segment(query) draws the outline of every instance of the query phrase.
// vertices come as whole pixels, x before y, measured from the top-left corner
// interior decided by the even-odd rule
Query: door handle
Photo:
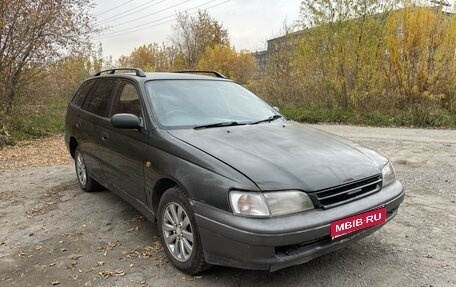
[[[109,134],[105,132],[103,132],[101,136],[102,141],[108,141],[109,139]]]

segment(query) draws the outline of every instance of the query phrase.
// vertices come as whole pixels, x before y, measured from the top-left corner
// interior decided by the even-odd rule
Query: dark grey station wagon
[[[212,264],[259,270],[275,270],[302,263],[345,246],[376,231],[395,216],[404,196],[403,186],[396,180],[393,167],[386,158],[375,152],[341,138],[286,119],[278,111],[244,88],[216,72],[211,76],[187,72],[157,73],[145,73],[139,69],[114,69],[98,73],[83,83],[69,105],[66,118],[66,141],[68,149],[75,161],[76,174],[81,187],[84,191],[93,191],[102,186],[116,193],[152,221],[157,221],[159,234],[167,256],[178,269],[190,274],[201,272]]]

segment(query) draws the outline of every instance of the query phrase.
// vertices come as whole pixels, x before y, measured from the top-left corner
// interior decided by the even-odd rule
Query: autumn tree
[[[386,39],[385,72],[388,83],[388,91],[394,96],[392,99],[397,107],[415,109],[421,107],[424,101],[428,105],[433,102],[437,104],[443,103],[449,110],[454,110],[456,89],[456,20],[454,15],[444,12],[442,7],[418,7],[409,3],[402,9],[392,14],[388,19],[386,27]]]
[[[172,46],[168,46],[163,43],[161,46],[156,43],[151,44],[143,45],[133,50],[130,55],[126,56],[121,56],[118,61],[120,66],[131,67],[138,67],[143,69],[147,71],[169,71],[175,69],[176,66],[179,66],[178,52],[176,48]]]
[[[92,26],[92,20],[89,13],[92,4],[91,0],[3,0],[0,4],[0,109],[4,113],[10,111],[14,104],[17,96],[25,84],[32,81],[46,70],[48,66],[71,54],[76,54],[90,45],[90,36],[93,31]]]
[[[387,13],[398,4],[392,1],[362,0],[358,1],[311,0],[301,2],[301,23],[303,28],[307,30],[303,35],[303,39],[300,43],[297,64],[304,76],[319,82],[317,92],[325,97],[322,102],[329,108],[334,107],[345,109],[350,109],[368,100],[367,96],[372,95],[371,90],[381,85],[378,80],[379,72],[379,61],[383,46],[383,38],[382,33]]]
[[[196,16],[190,16],[189,14],[181,12],[177,14],[176,21],[177,22],[173,27],[173,33],[170,38],[172,43],[178,50],[183,60],[185,68],[190,69],[195,68],[205,51],[207,47],[213,47],[216,45],[229,46],[229,39],[227,30],[215,19],[210,16],[206,11],[199,11]]]
[[[112,67],[112,59],[103,57],[101,44],[97,49],[87,51],[73,55],[69,55],[60,59],[46,69],[46,73],[41,76],[41,81],[47,86],[47,97],[56,99],[60,98],[64,101],[69,101],[69,100],[82,82],[96,73],[101,70]],[[41,93],[38,89],[37,94]],[[40,98],[38,94],[37,98]]]
[[[254,58],[250,52],[244,51],[237,52],[234,47],[218,44],[212,47],[208,46],[202,56],[197,65],[197,68],[203,70],[215,70],[220,72],[229,78],[237,81],[242,84],[247,84],[254,74],[256,70],[256,63]]]

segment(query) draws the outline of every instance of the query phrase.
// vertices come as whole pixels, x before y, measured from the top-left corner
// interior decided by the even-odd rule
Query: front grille
[[[381,189],[382,181],[382,175],[377,175],[357,181],[352,182],[342,185],[310,193],[309,193],[317,206],[326,209],[330,208],[350,202],[377,192]]]

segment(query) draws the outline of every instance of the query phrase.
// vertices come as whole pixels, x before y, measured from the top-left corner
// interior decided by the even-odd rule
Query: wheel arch
[[[187,191],[176,180],[166,177],[159,179],[154,185],[151,197],[152,209],[156,218],[158,210],[158,207],[161,199],[166,190],[173,187],[177,187],[181,188],[184,193],[188,195]]]
[[[79,144],[75,137],[71,136],[70,138],[69,145],[70,154],[73,159],[75,154],[76,149]]]

